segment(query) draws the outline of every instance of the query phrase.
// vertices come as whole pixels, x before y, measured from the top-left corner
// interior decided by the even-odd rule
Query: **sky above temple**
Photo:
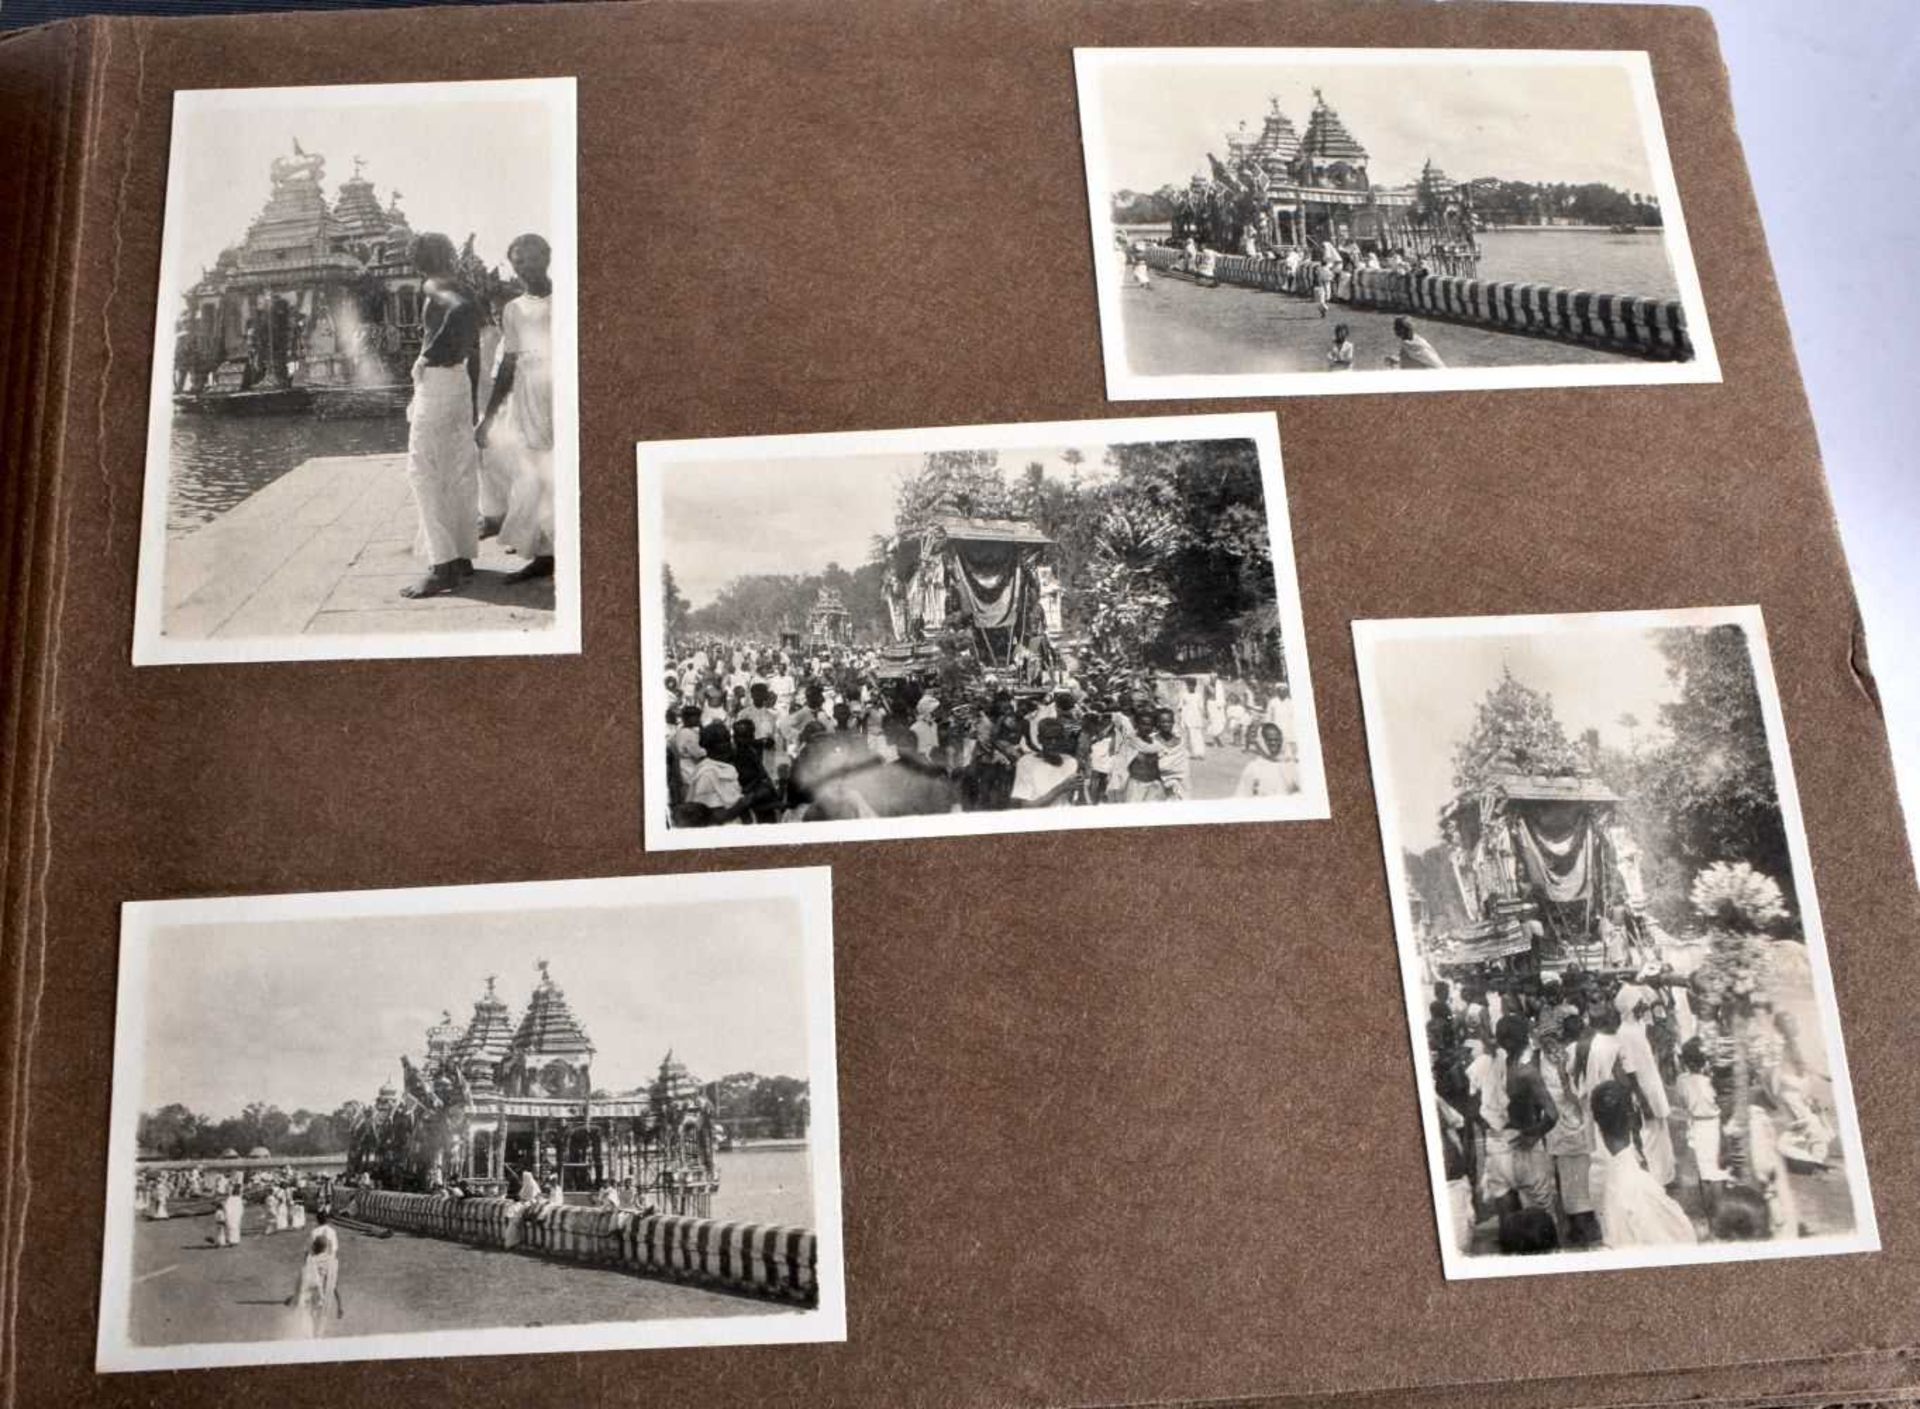
[[[668,1047],[703,1082],[741,1071],[805,1077],[810,1069],[797,910],[790,901],[757,900],[694,905],[626,906],[197,926],[158,932],[153,941],[146,1006],[148,1037],[142,1110],[177,1101],[207,1116],[235,1115],[251,1101],[329,1112],[348,1099],[371,1102],[384,1081],[400,1086],[399,1055],[420,1060],[426,1032],[447,1010],[464,1029],[490,974],[516,1028],[539,977],[535,962],[543,958],[596,1051],[591,1070],[596,1088],[624,1091],[651,1082]]]
[[[1386,757],[1373,762],[1389,776],[1402,846],[1418,852],[1439,842],[1438,812],[1453,798],[1453,748],[1471,732],[1480,702],[1501,682],[1503,666],[1524,686],[1547,693],[1570,740],[1595,728],[1604,746],[1624,747],[1661,738],[1657,708],[1677,696],[1652,632],[1617,627],[1535,635],[1408,639],[1383,643],[1374,654],[1377,695],[1369,704],[1379,709],[1386,739]],[[1631,731],[1620,722],[1629,712],[1638,718],[1638,728]]]
[[[270,196],[273,159],[292,156],[296,139],[307,154],[325,157],[322,192],[332,205],[342,182],[353,175],[356,155],[384,210],[395,189],[412,230],[445,232],[458,247],[473,232],[481,257],[504,268],[506,245],[521,232],[553,235],[556,209],[550,158],[554,136],[549,110],[542,103],[522,99],[344,107],[266,105],[240,113],[183,108],[177,112],[169,194],[179,187],[188,219],[172,236],[178,256],[170,273],[184,287],[213,265],[222,249],[240,242]]]
[[[892,534],[897,485],[922,468],[924,455],[910,454],[824,455],[816,459],[747,460],[688,464],[664,470],[662,530],[664,553],[681,592],[695,608],[706,605],[733,578],[763,573],[804,575],[819,572],[832,562],[851,573],[868,561],[873,537]],[[1000,450],[999,463],[1009,481],[1029,463],[1040,462],[1050,477],[1067,478],[1073,470],[1062,457],[1066,446]],[[1078,470],[1083,483],[1101,478],[1104,446],[1080,447],[1085,460]]]
[[[1213,65],[1171,63],[1105,68],[1101,106],[1108,143],[1104,161],[1111,190],[1152,191],[1208,172],[1207,153],[1226,160],[1228,135],[1243,119],[1256,138],[1274,96],[1299,135],[1307,132],[1316,85],[1369,156],[1369,172],[1376,185],[1395,185],[1415,181],[1429,156],[1456,180],[1492,176],[1510,180],[1579,183],[1594,181],[1641,193],[1653,183],[1626,73],[1615,67],[1513,67],[1259,64]]]

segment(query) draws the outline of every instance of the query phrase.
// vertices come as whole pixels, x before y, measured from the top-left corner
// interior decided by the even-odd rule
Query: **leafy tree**
[[[1119,478],[1110,493],[1103,558],[1113,546],[1112,530],[1118,529],[1140,549],[1159,544],[1164,526],[1166,550],[1153,570],[1167,605],[1144,649],[1147,663],[1182,669],[1218,663],[1234,653],[1238,621],[1248,620],[1275,603],[1272,557],[1257,449],[1252,441],[1192,441],[1113,446],[1107,455]]]
[[[141,1115],[137,1128],[137,1143],[141,1148],[171,1159],[188,1158],[195,1154],[205,1126],[202,1118],[182,1104],[174,1103]]]
[[[1791,888],[1792,870],[1760,701],[1744,630],[1734,624],[1704,628],[1660,631],[1655,640],[1667,663],[1667,675],[1678,687],[1678,699],[1660,708],[1660,718],[1671,738],[1649,763],[1642,785],[1653,811],[1664,819],[1666,848],[1692,872],[1715,862],[1744,862]]]
[[[747,1071],[729,1075],[714,1084],[717,1116],[721,1122],[739,1131],[766,1138],[796,1138],[806,1135],[810,1120],[810,1099],[806,1080],[785,1076],[765,1076]]]
[[[1505,772],[1551,775],[1572,773],[1581,760],[1554,711],[1551,696],[1524,685],[1503,668],[1502,679],[1481,702],[1468,737],[1455,747],[1453,785],[1458,791],[1479,787],[1494,775]]]
[[[670,564],[663,564],[662,575],[662,605],[665,639],[671,641],[679,636],[684,627],[691,608],[688,599],[681,593]]]

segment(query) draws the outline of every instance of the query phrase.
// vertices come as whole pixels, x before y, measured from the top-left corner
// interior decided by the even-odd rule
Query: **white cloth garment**
[[[1603,1145],[1592,1164],[1593,1195],[1604,1247],[1619,1248],[1697,1243],[1697,1234],[1688,1216],[1648,1171],[1642,1168],[1631,1144],[1617,1152],[1608,1152]]]
[[[488,519],[501,520],[507,514],[513,474],[514,456],[499,446],[491,445],[480,451],[479,501],[481,514]],[[480,334],[481,397],[483,409],[496,375],[503,333],[498,326],[488,322]]]
[[[409,428],[407,473],[421,524],[416,549],[430,566],[475,557],[478,552],[477,519],[479,512],[479,450],[475,443],[471,384],[465,367],[440,368],[416,362],[413,373],[414,391],[408,410]]]
[[[512,447],[514,463],[507,514],[501,533],[502,541],[526,558],[553,555],[554,434],[551,347],[551,298],[523,294],[507,304],[502,315],[503,329],[502,354],[515,357],[514,379],[506,409],[509,424],[505,438]]]

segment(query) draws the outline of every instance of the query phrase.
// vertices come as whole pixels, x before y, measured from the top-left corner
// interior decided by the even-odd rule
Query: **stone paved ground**
[[[504,578],[523,564],[494,539],[484,541],[473,580],[459,592],[421,600],[402,599],[398,591],[425,570],[412,551],[418,521],[406,481],[404,454],[310,459],[194,532],[168,541],[163,632],[169,639],[281,638],[315,634],[473,631],[537,631],[553,625],[553,579],[509,587]]]

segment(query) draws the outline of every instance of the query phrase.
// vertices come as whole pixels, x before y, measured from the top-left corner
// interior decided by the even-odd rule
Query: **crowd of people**
[[[186,1209],[175,1206],[207,1201],[214,1228],[205,1241],[218,1250],[240,1247],[249,1203],[260,1209],[257,1237],[298,1231],[305,1241],[295,1287],[283,1304],[298,1310],[298,1332],[314,1338],[323,1334],[328,1310],[339,1320],[346,1314],[339,1286],[339,1240],[332,1221],[337,1186],[329,1174],[312,1181],[289,1165],[279,1169],[207,1173],[198,1165],[189,1168],[140,1172],[135,1179],[135,1212],[153,1221],[186,1216]],[[314,1222],[309,1232],[309,1210]]]
[[[1695,977],[1684,980],[1656,961],[1625,977],[1570,968],[1556,975],[1434,983],[1427,1028],[1453,1240],[1462,1253],[1518,1254],[1800,1237],[1806,1232],[1789,1172],[1823,1170],[1831,1160],[1835,1135],[1814,1089],[1793,1015],[1759,998],[1736,1014]]]
[[[1471,250],[1449,246],[1438,247],[1426,255],[1410,255],[1406,250],[1364,251],[1355,243],[1278,247],[1259,239],[1250,229],[1243,242],[1242,257],[1275,263],[1271,285],[1282,292],[1314,300],[1321,318],[1328,318],[1330,303],[1352,301],[1356,273],[1381,270],[1421,279],[1471,268]],[[1383,356],[1384,365],[1400,369],[1443,369],[1447,364],[1429,340],[1404,316],[1394,318],[1395,347]],[[1178,250],[1172,269],[1189,276],[1202,287],[1217,287],[1220,252],[1187,238]],[[1152,275],[1145,248],[1122,233],[1115,240],[1128,277],[1137,289],[1151,289]],[[1356,364],[1350,324],[1337,325],[1324,360],[1328,371],[1351,371]]]
[[[876,654],[848,646],[803,650],[717,640],[681,644],[667,673],[666,772],[672,826],[698,827],[1169,801],[1193,797],[1192,765],[1214,748],[1244,753],[1235,796],[1281,796],[1299,791],[1290,705],[1283,688],[1211,676],[1167,678],[1097,695],[1065,668],[982,680],[943,699],[937,683],[924,677],[884,678]]]
[[[525,560],[508,581],[526,581],[553,576],[554,452],[551,249],[537,233],[520,235],[507,250],[515,281],[481,288],[444,233],[416,235],[410,251],[414,267],[423,276],[422,345],[413,367],[406,471],[419,519],[418,549],[429,570],[402,590],[403,597],[424,597],[456,592],[471,578],[481,539],[495,537]]]

